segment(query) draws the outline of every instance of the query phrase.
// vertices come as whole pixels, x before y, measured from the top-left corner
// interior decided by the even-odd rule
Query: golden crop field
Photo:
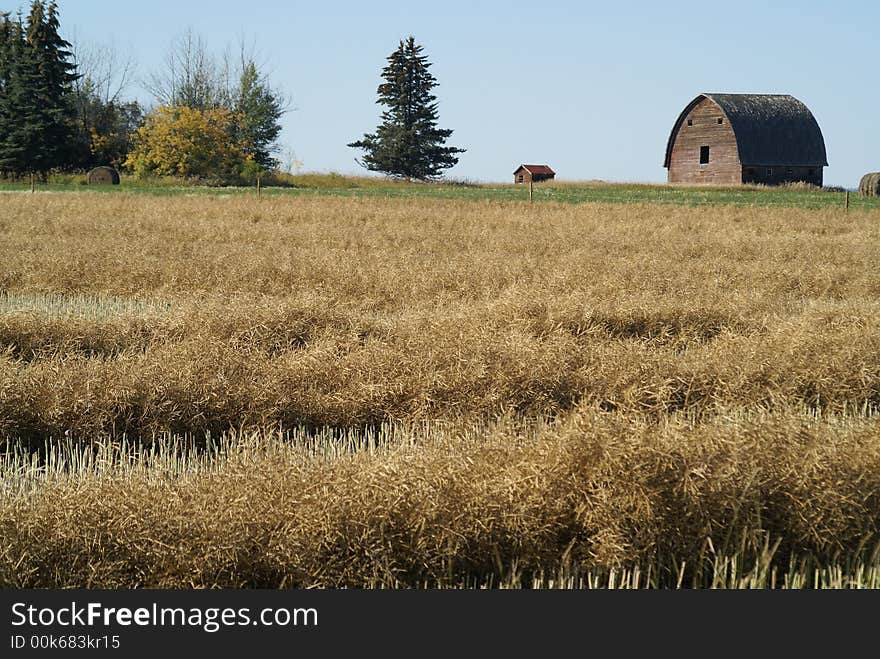
[[[165,196],[75,193],[0,195],[0,585],[8,587],[611,587],[880,587],[880,210],[718,206],[567,204],[468,200],[269,196]]]

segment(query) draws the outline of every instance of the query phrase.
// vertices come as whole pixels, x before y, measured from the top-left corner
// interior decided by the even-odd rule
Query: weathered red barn
[[[701,94],[688,104],[675,123],[667,144],[664,167],[668,168],[668,183],[699,183],[724,185],[750,183],[773,185],[801,181],[821,186],[823,182],[823,167],[828,166],[823,135],[812,113],[801,101],[789,95],[763,94]]]
[[[555,173],[548,165],[542,165],[522,164],[514,171],[514,182],[519,183],[538,182],[546,180],[553,180],[555,177]]]

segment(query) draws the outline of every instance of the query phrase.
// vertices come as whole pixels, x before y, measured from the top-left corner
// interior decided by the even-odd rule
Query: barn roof
[[[802,102],[790,95],[766,94],[730,94],[712,93],[698,95],[680,115],[670,135],[667,146],[664,167],[669,167],[673,143],[680,127],[686,117],[698,103],[707,98],[716,104],[726,116],[735,134],[741,163],[757,165],[798,166],[808,165],[828,166],[824,140],[819,126],[811,112]]]
[[[549,166],[545,165],[521,164],[514,172],[515,175],[521,169],[525,169],[533,175],[537,174],[550,175],[555,175],[555,173]]]

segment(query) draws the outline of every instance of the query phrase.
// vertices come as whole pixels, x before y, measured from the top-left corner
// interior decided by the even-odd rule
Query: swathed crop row
[[[813,306],[799,315],[762,325],[695,309],[633,310],[613,314],[576,306],[499,302],[480,310],[468,308],[436,317],[417,312],[389,315],[328,308],[316,300],[279,305],[237,304],[231,310],[203,304],[192,313],[157,317],[123,317],[104,323],[57,319],[41,322],[25,315],[0,318],[0,335],[8,347],[0,359],[0,432],[7,440],[73,436],[88,441],[113,432],[146,437],[163,431],[217,433],[231,427],[375,425],[385,419],[490,418],[505,414],[556,416],[581,403],[598,404],[602,409],[663,415],[683,411],[702,418],[729,407],[750,407],[763,410],[803,408],[821,412],[873,413],[880,405],[880,307],[829,302]]]
[[[505,422],[488,426],[386,425],[370,437],[353,433],[347,442],[328,434],[315,438],[297,431],[280,436],[270,431],[219,439],[210,455],[163,444],[141,454],[109,445],[77,458],[76,449],[56,449],[42,467],[23,457],[9,459],[2,469],[19,477],[0,500],[0,585],[7,587],[230,587],[452,586],[486,583],[517,585],[551,577],[638,567],[656,586],[734,584],[736,573],[766,587],[772,578],[811,586],[812,571],[833,565],[845,571],[875,564],[880,528],[880,455],[876,422],[836,418],[814,421],[795,414],[760,415],[732,414],[698,426],[674,417],[662,425],[634,416],[580,407],[563,422],[527,427]]]

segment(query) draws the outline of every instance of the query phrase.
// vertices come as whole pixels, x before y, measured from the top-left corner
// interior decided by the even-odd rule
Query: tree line
[[[281,116],[289,109],[286,94],[271,85],[251,52],[242,44],[237,54],[214,58],[200,37],[190,29],[174,42],[166,57],[164,68],[151,76],[144,86],[155,97],[155,105],[145,110],[137,101],[121,99],[124,83],[111,89],[113,52],[105,52],[91,58],[61,37],[59,11],[55,0],[32,0],[28,17],[0,12],[0,176],[5,178],[38,177],[44,180],[50,172],[82,171],[98,165],[112,165],[140,177],[173,176],[220,184],[249,182],[276,168]],[[379,127],[348,146],[365,151],[358,163],[365,168],[400,178],[426,180],[438,178],[442,171],[455,165],[463,149],[444,145],[453,130],[437,128],[438,104],[432,90],[437,84],[422,48],[411,35],[388,58],[376,101],[385,107]]]
[[[121,87],[111,92],[105,71],[76,60],[73,46],[61,36],[59,10],[55,0],[33,0],[27,17],[0,12],[0,176],[14,179],[31,175],[45,179],[50,172],[81,171],[101,164],[125,169],[138,176],[179,176],[223,184],[246,181],[276,168],[280,120],[288,106],[284,93],[270,84],[251,53],[242,45],[237,57],[225,56],[221,62],[210,55],[205,43],[190,30],[175,42],[168,55],[166,70],[154,74],[147,86],[156,98],[156,105],[146,111],[137,101],[121,99]]]

